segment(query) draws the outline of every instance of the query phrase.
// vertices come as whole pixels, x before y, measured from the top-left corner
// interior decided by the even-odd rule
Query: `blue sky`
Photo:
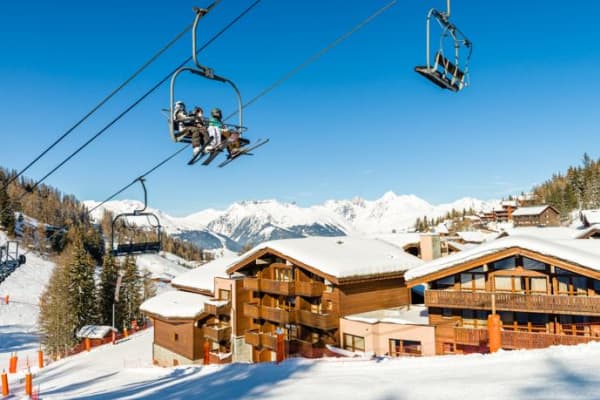
[[[309,206],[332,198],[377,198],[387,191],[415,194],[433,203],[446,202],[465,196],[496,198],[523,191],[578,162],[585,151],[597,158],[600,141],[596,119],[600,82],[594,72],[600,61],[600,31],[597,26],[600,3],[592,1],[565,3],[508,0],[503,2],[453,1],[453,21],[474,41],[470,87],[458,94],[442,91],[413,72],[413,66],[424,63],[425,17],[429,7],[444,8],[445,1],[399,1],[392,9],[245,111],[249,138],[271,137],[271,142],[253,158],[247,157],[223,169],[187,166],[188,151],[147,177],[150,205],[179,216],[210,207],[223,207],[237,200],[273,198]],[[191,7],[202,3],[185,0],[174,2],[7,2],[0,13],[0,165],[20,170],[193,19]],[[384,5],[386,1],[264,1],[201,55],[201,61],[236,82],[246,100],[251,98],[312,54]],[[168,88],[166,84],[46,182],[82,199],[104,199],[180,147],[169,139],[166,121],[159,110],[168,106]],[[190,54],[191,38],[187,36],[26,174],[33,179],[41,177]],[[181,98],[189,105],[198,104],[207,109],[218,106],[227,114],[235,108],[234,96],[227,87],[195,77],[181,78]],[[201,43],[252,2],[225,0],[201,22]],[[141,198],[140,190],[134,186],[120,198]]]

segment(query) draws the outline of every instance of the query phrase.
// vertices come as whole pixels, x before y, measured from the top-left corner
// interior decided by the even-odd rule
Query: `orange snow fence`
[[[31,397],[32,395],[32,376],[30,372],[31,371],[28,371],[25,376],[25,394]]]
[[[41,370],[44,366],[44,357],[43,352],[44,351],[40,350],[38,352],[38,366]]]
[[[3,370],[1,376],[2,396],[5,397],[9,395],[9,389],[7,373]]]
[[[501,331],[502,323],[498,314],[490,314],[488,317],[488,328],[489,344],[490,352],[494,353],[501,349]]]
[[[284,359],[284,335],[281,333],[277,335],[277,345],[276,362],[279,363],[283,361]]]
[[[12,354],[9,361],[9,373],[15,373],[17,372],[18,358],[16,354],[17,353],[12,353]]]
[[[204,364],[204,365],[208,365],[210,362],[210,352],[209,354],[210,348],[209,343],[206,339],[204,342],[203,348]]]

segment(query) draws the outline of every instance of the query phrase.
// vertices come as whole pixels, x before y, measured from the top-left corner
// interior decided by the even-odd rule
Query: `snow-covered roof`
[[[577,237],[582,231],[566,227],[513,227],[505,229],[505,233],[510,236],[519,235],[525,235],[547,240],[571,239]]]
[[[542,205],[542,206],[520,207],[515,210],[512,214],[513,218],[515,216],[532,216],[539,215],[551,206],[547,205]]]
[[[403,233],[381,234],[377,234],[372,236],[372,238],[382,240],[398,247],[403,248],[410,244],[419,244],[421,234],[412,232],[410,233]]]
[[[419,267],[414,268],[406,272],[405,279],[408,281],[467,262],[510,248],[521,248],[576,264],[600,272],[600,247],[596,241],[590,240],[564,239],[549,240],[525,235],[514,235],[486,243],[470,249],[428,262]]]
[[[574,236],[578,239],[582,239],[585,238],[591,233],[600,232],[600,224],[594,224],[596,225],[592,225],[588,228],[582,230],[578,230],[576,236]]]
[[[419,304],[421,305],[413,305],[396,308],[376,310],[368,312],[349,315],[345,316],[344,319],[373,324],[380,322],[384,323],[428,325],[429,324],[428,311],[427,306]]]
[[[444,223],[439,223],[434,229],[436,233],[443,234],[448,234],[449,232],[448,228],[447,227]]]
[[[145,301],[140,307],[141,311],[167,319],[193,319],[204,313],[204,303],[211,298],[198,294],[181,291],[168,291],[153,297]]]
[[[422,260],[407,253],[401,248],[382,240],[346,236],[342,237],[313,237],[298,239],[289,239],[266,242],[257,246],[244,255],[235,264],[265,249],[271,249],[307,265],[337,279],[406,271],[422,264]]]
[[[238,257],[222,257],[205,264],[190,271],[180,275],[171,281],[171,285],[185,289],[186,288],[202,291],[214,292],[214,281],[215,277],[228,277],[226,270]]]
[[[600,226],[600,209],[595,209],[591,210],[583,210],[581,211],[582,221],[590,225],[599,224]]]
[[[518,205],[516,200],[505,200],[501,202],[501,206],[512,207],[517,207],[517,205]]]
[[[115,330],[111,326],[97,325],[85,325],[77,332],[76,337],[80,338],[101,339],[105,338],[111,331]]]

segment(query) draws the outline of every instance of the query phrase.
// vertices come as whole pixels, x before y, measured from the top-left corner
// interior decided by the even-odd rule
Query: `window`
[[[495,289],[498,291],[512,291],[512,278],[508,276],[496,276],[494,282],[495,280]]]
[[[178,341],[179,337],[178,333],[174,333],[174,341]]]
[[[462,313],[462,323],[463,327],[476,327],[476,325],[475,314],[473,310],[463,310]]]
[[[447,308],[443,308],[442,311],[442,317],[445,318],[451,318],[453,315],[452,309]]]
[[[446,289],[450,289],[454,287],[455,281],[454,276],[449,276],[435,281],[435,289],[439,289],[443,290]]]
[[[466,291],[485,291],[485,273],[473,273],[469,272],[467,273],[463,273],[460,275],[461,281],[461,290]]]
[[[558,284],[558,295],[584,296],[588,296],[588,281],[586,277],[577,276],[573,275],[561,275],[563,274],[557,276]],[[594,282],[594,290],[597,286]]]
[[[499,270],[514,269],[516,265],[516,261],[515,257],[511,257],[504,259],[494,262],[493,265],[494,270]]]
[[[546,294],[547,292],[547,282],[546,278],[531,278],[530,283],[530,291],[533,293],[542,294]]]
[[[291,269],[283,268],[276,268],[274,269],[275,273],[275,280],[280,281],[291,281]]]
[[[221,300],[230,300],[231,296],[231,290],[219,289],[218,294],[218,298]]]
[[[545,271],[546,269],[546,264],[542,262],[526,257],[522,258],[523,263],[523,267],[528,270],[532,270]]]
[[[389,339],[389,355],[393,357],[406,356],[418,356],[422,354],[421,342],[417,341],[398,339]]]
[[[349,334],[344,334],[344,349],[350,351],[365,351],[365,344],[364,337],[357,336]]]

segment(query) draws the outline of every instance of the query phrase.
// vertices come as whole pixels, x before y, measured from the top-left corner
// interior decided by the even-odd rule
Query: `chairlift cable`
[[[397,3],[397,0],[393,0],[376,11],[357,25],[347,32],[316,53],[312,55],[303,62],[281,78],[276,81],[246,103],[242,106],[245,108],[251,105],[288,80],[302,69],[306,67],[318,59],[351,36]],[[187,144],[178,150],[152,167],[147,171],[111,195],[87,212],[88,215],[132,186],[142,177],[144,178],[151,174],[191,146],[191,144]],[[261,0],[257,0],[235,20],[239,19],[259,2]],[[202,47],[199,51],[205,48],[208,44],[214,40],[214,36],[209,42]],[[225,120],[232,118],[237,113],[235,112],[228,116]],[[191,55],[186,61],[186,63],[192,59]],[[167,77],[160,82],[162,83],[170,77]],[[233,21],[228,26],[233,25]]]
[[[1,190],[5,190],[8,186],[22,175],[63,140],[68,136],[77,128],[103,106],[112,98],[139,75],[150,65],[155,61],[186,34],[192,27],[192,24],[190,24],[163,47],[141,66],[129,77],[109,94],[105,97],[85,115],[66,131],[49,146],[45,149],[14,176],[7,181]]]
[[[53,174],[75,156],[108,130],[113,125],[121,119],[165,82],[170,79],[172,74],[177,70],[192,60],[192,56],[189,56],[172,71],[155,85],[148,91],[128,107],[104,127],[49,172],[28,189],[33,190],[38,186],[46,179]],[[200,48],[197,51],[198,53],[205,49],[221,36],[255,7],[262,0],[256,0],[236,17],[226,25]],[[27,192],[17,198],[13,203],[17,202],[22,199]],[[8,182],[5,186],[8,187]],[[0,213],[4,211],[3,209]]]

